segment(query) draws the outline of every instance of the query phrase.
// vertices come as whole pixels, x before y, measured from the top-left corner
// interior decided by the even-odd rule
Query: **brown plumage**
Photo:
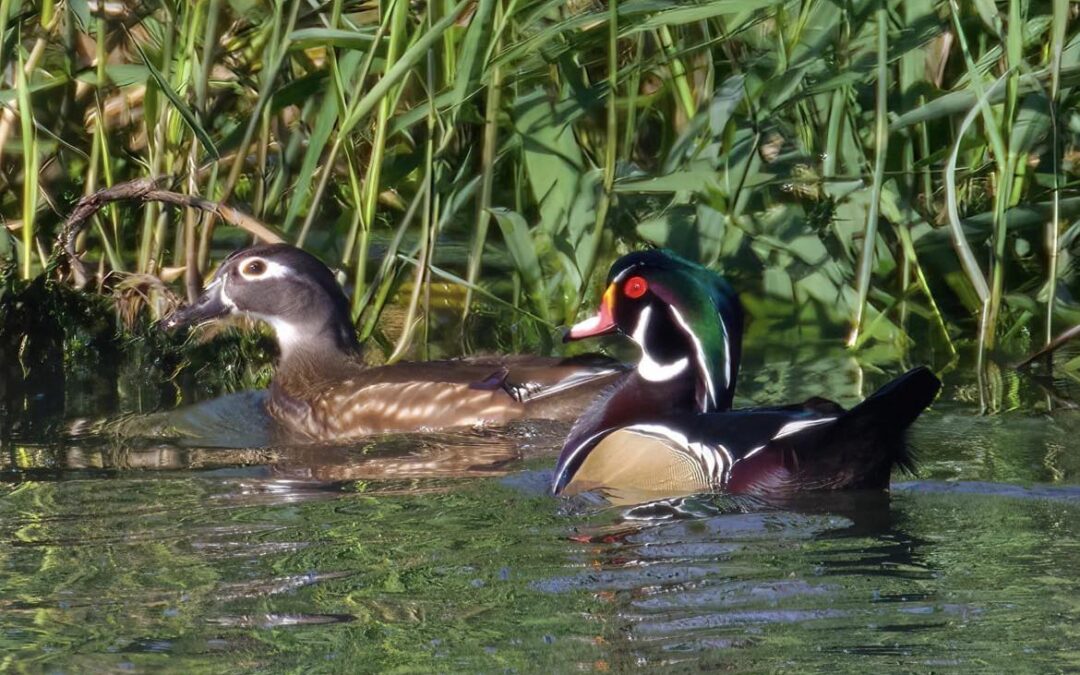
[[[577,416],[600,390],[626,373],[620,364],[604,357],[560,358],[524,356],[486,357],[368,367],[358,359],[359,348],[349,316],[347,300],[328,269],[310,254],[285,244],[246,248],[228,257],[198,300],[165,320],[166,329],[198,324],[226,315],[245,314],[265,321],[273,328],[282,354],[266,406],[269,413],[291,436],[323,442],[373,434],[501,424],[520,418],[572,419]]]
[[[498,425],[524,418],[571,419],[581,412],[601,388],[621,374],[612,364],[602,367],[568,359],[548,357],[485,357],[429,362],[409,362],[371,368],[346,355],[330,364],[325,355],[294,354],[279,370],[271,386],[268,410],[277,420],[285,421],[292,430],[318,441],[383,433],[434,430],[459,427]]]

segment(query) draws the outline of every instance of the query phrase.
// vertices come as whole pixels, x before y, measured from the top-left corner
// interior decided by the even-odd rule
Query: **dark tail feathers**
[[[840,436],[879,438],[885,451],[886,459],[908,471],[914,471],[915,461],[904,438],[904,432],[935,399],[941,388],[941,381],[926,367],[919,367],[911,370],[885,385],[845,414],[836,429]]]
[[[883,386],[861,403],[851,409],[846,416],[849,419],[865,416],[873,418],[876,423],[885,425],[898,432],[907,428],[935,399],[941,388],[941,381],[926,367],[919,367],[911,370]]]

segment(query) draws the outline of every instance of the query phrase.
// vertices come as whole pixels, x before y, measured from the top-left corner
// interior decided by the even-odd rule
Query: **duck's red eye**
[[[628,279],[623,288],[625,295],[632,299],[637,299],[644,295],[648,288],[648,282],[642,277],[636,276]]]

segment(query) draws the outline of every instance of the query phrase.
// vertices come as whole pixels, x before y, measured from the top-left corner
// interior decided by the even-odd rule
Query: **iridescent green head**
[[[565,336],[569,341],[618,331],[632,338],[642,350],[642,357],[637,368],[642,378],[652,381],[665,381],[683,375],[692,368],[696,378],[696,396],[700,413],[725,410],[731,406],[741,351],[743,311],[737,295],[723,277],[705,267],[682,258],[667,250],[651,250],[627,254],[612,265],[598,315],[574,325]]]

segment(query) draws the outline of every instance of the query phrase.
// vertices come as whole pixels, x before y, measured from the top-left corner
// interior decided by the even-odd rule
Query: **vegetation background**
[[[0,0],[0,579],[0,671],[235,671],[548,672],[642,669],[884,673],[908,670],[1080,672],[1080,452],[1080,415],[1045,413],[1080,401],[1080,358],[1054,371],[1071,389],[1001,368],[1080,320],[1080,112],[1080,2],[1042,0]],[[680,518],[627,519],[621,510],[552,500],[546,490],[564,427],[527,426],[502,432],[379,438],[340,446],[269,447],[258,395],[220,400],[187,417],[136,414],[267,382],[273,343],[253,331],[230,331],[205,344],[155,331],[153,322],[194,294],[215,264],[258,232],[301,245],[341,270],[370,359],[422,358],[482,349],[550,351],[556,327],[594,310],[609,263],[626,250],[665,245],[731,276],[750,314],[739,401],[773,405],[821,394],[850,405],[909,363],[931,363],[948,388],[911,435],[921,461],[919,480],[894,492],[764,511],[708,497],[679,504]],[[226,203],[256,220],[131,198],[96,209],[76,243],[87,269],[74,265],[56,241],[82,198],[134,181],[184,199]],[[1017,414],[974,415],[980,397],[986,409],[1017,409]]]
[[[0,1],[0,260],[5,264],[0,302],[7,345],[25,361],[32,319],[63,327],[96,316],[96,329],[65,331],[64,355],[115,333],[92,294],[71,295],[69,267],[55,241],[78,198],[132,179],[155,179],[163,189],[233,205],[273,228],[273,235],[309,249],[344,272],[361,336],[377,338],[385,358],[426,355],[432,306],[449,306],[461,315],[513,307],[515,348],[533,348],[592,305],[611,259],[643,244],[665,246],[724,271],[744,295],[756,334],[791,325],[862,348],[872,344],[927,349],[947,361],[966,345],[1023,353],[1079,319],[1077,279],[1080,43],[1076,3],[1053,1],[667,0],[460,0],[357,2],[342,0]],[[196,209],[116,201],[95,214],[78,243],[93,273],[87,288],[114,302],[121,326],[138,333],[186,295],[190,299],[218,258],[253,237],[248,230]]]

